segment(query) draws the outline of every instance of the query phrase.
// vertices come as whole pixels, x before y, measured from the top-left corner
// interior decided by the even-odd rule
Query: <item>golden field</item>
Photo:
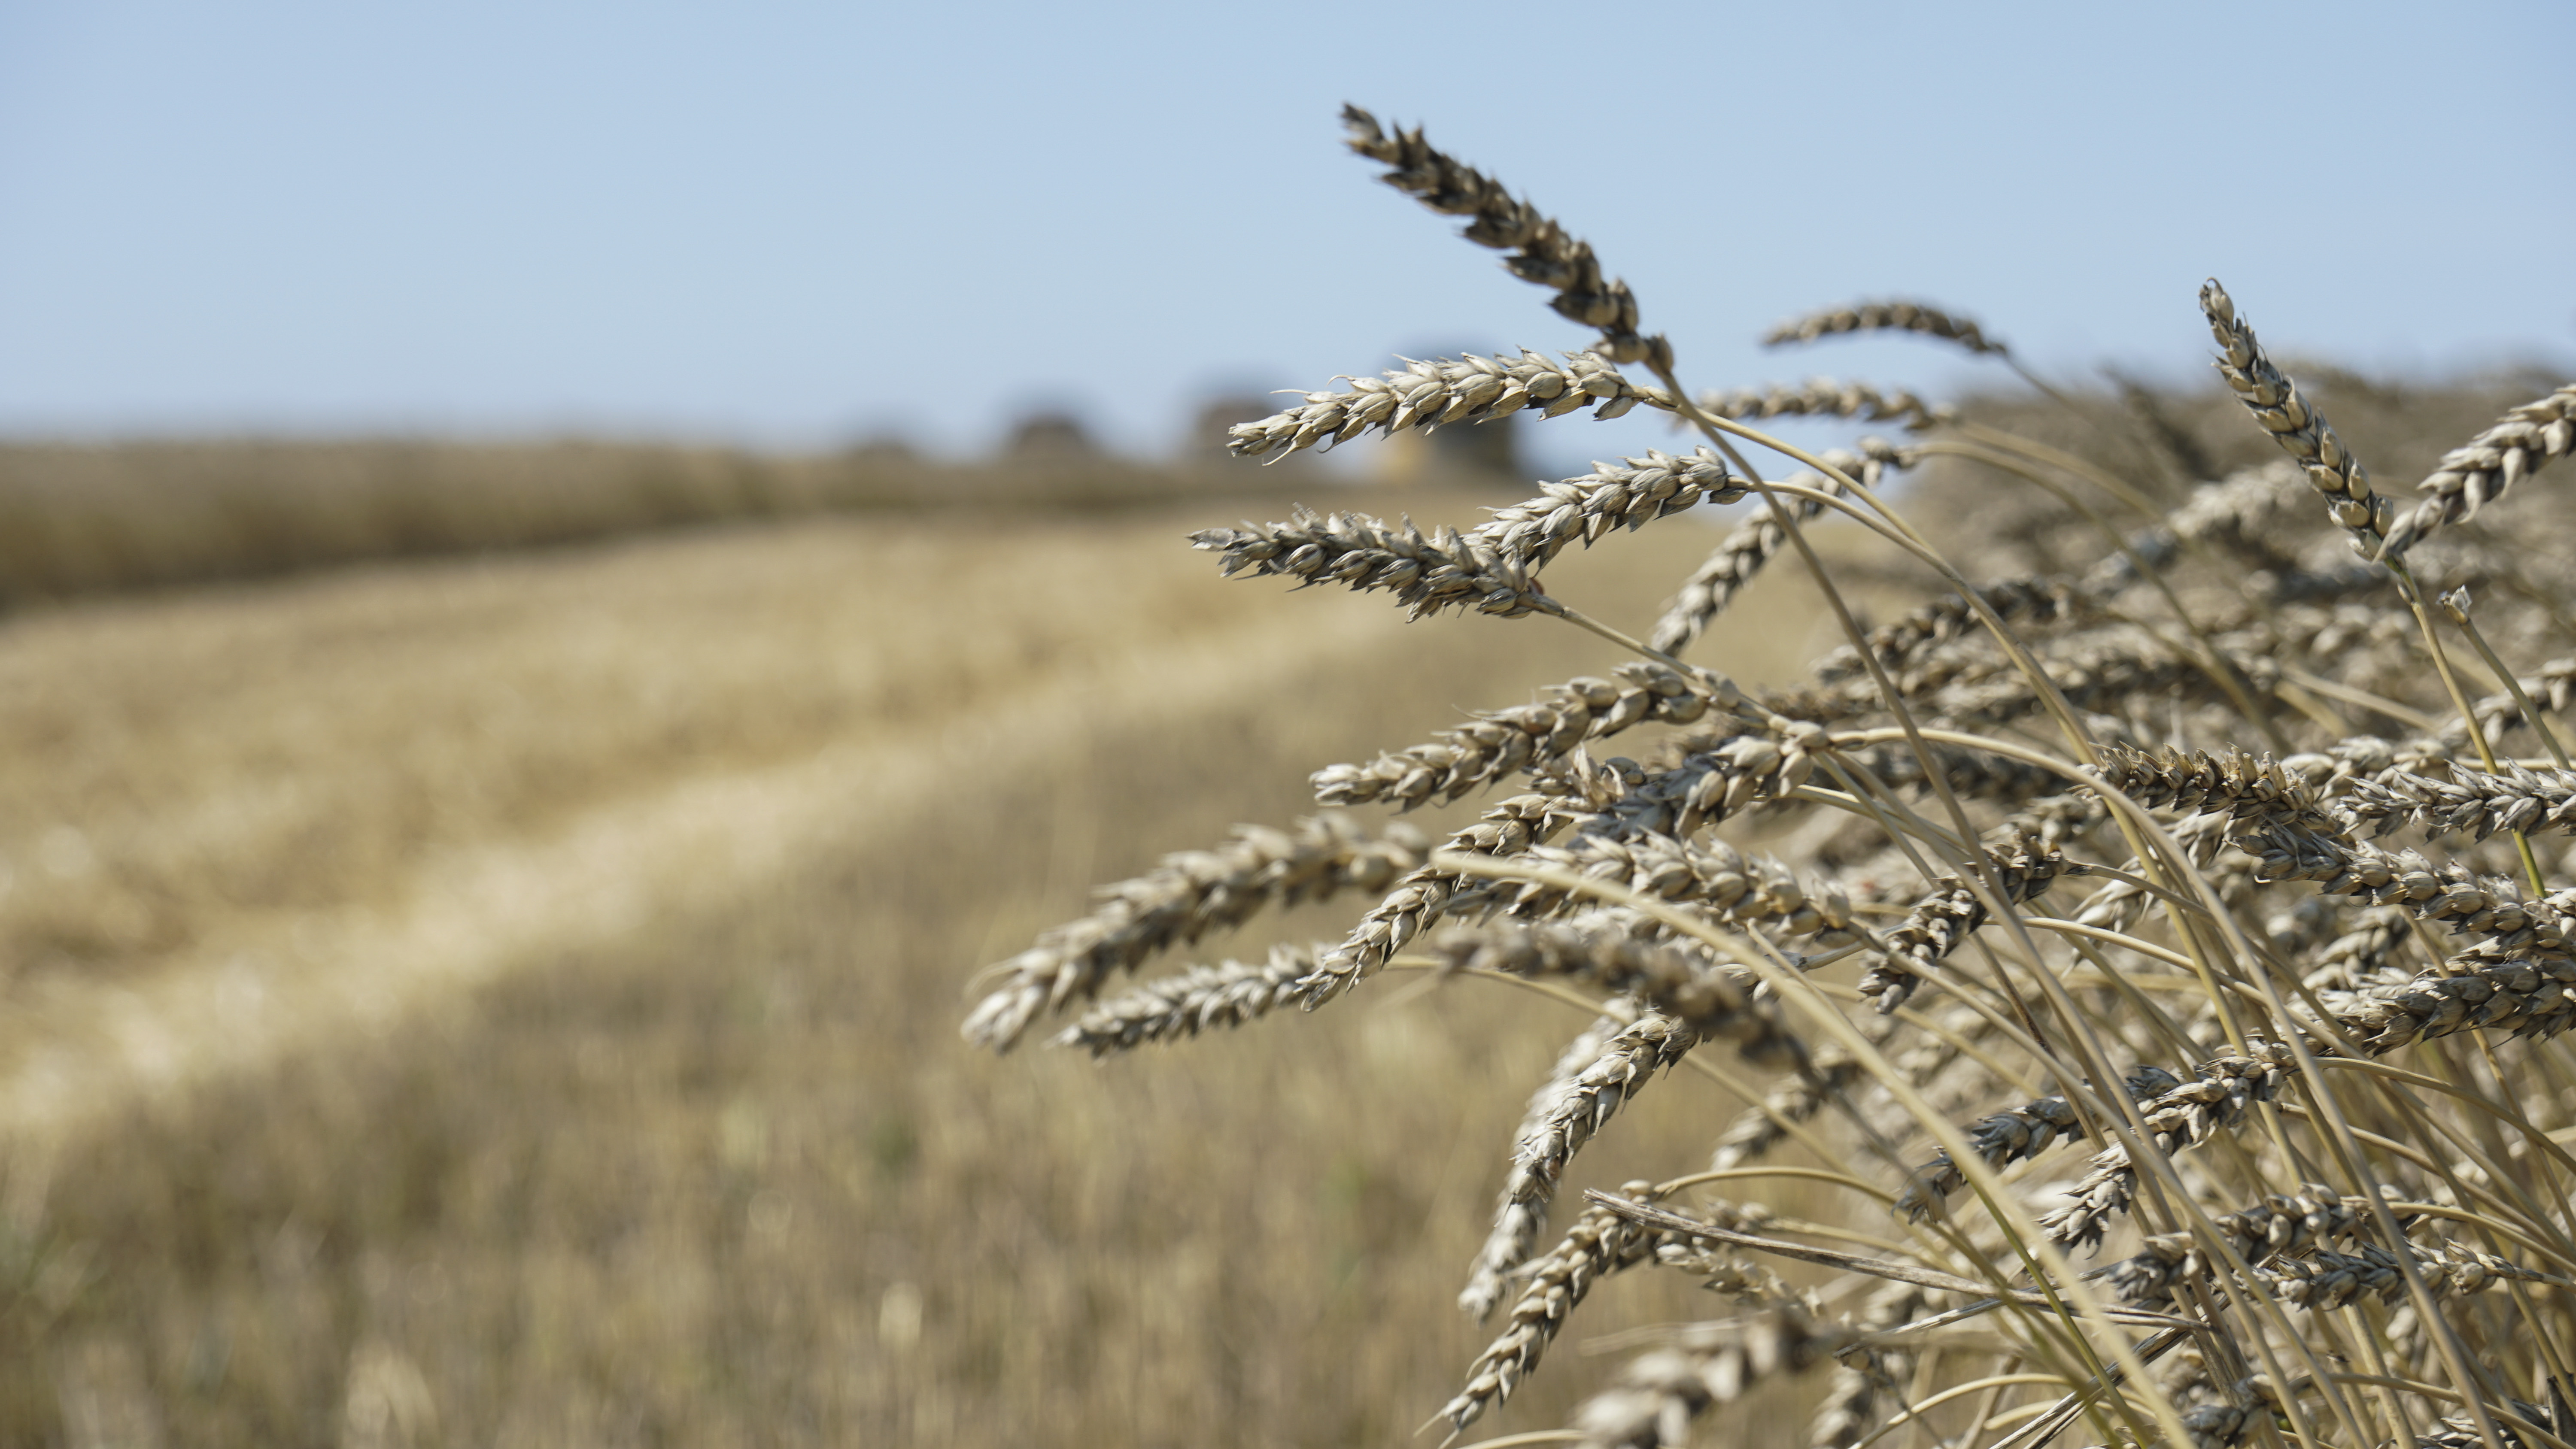
[[[1543,619],[1405,622],[1382,599],[1220,580],[1183,534],[1281,501],[1233,500],[1099,519],[970,514],[802,518],[557,550],[112,599],[0,623],[0,862],[0,1000],[0,1444],[1322,1444],[1402,1442],[1447,1396],[1486,1334],[1449,1307],[1502,1170],[1517,1106],[1579,1019],[1539,996],[1395,977],[1325,1014],[1097,1065],[1043,1047],[989,1060],[954,1033],[970,978],[1156,855],[1308,810],[1304,776],[1618,660],[1594,639]],[[1639,626],[1712,537],[1687,518],[1561,561],[1551,586],[1604,617]],[[1699,1154],[1737,1103],[1688,1073],[1653,1089],[1580,1166],[1586,1184]],[[1705,657],[1753,678],[1785,678],[1810,649],[1807,608],[1785,575],[1748,603]],[[1554,1426],[1590,1381],[1571,1340],[1493,1430]],[[1690,1311],[1682,1289],[1641,1279],[1606,1288],[1581,1335]],[[1469,523],[1502,497],[1414,494],[1349,502]],[[1236,947],[1334,931],[1320,914]]]
[[[728,495],[715,462],[454,455],[453,531],[403,535],[400,475],[323,450],[267,485],[248,472],[193,525],[144,506],[249,453],[48,453],[0,501],[68,537],[121,540],[122,553],[20,547],[6,598],[73,598],[0,619],[0,1445],[1309,1445],[1411,1442],[1489,1335],[1450,1307],[1502,1174],[1519,1106],[1581,1020],[1559,1003],[1490,983],[1390,977],[1326,1012],[1096,1065],[1041,1046],[991,1060],[956,1038],[974,974],[1159,856],[1309,811],[1306,777],[1619,661],[1606,644],[1546,619],[1405,622],[1383,597],[1222,580],[1184,535],[1241,516],[1284,517],[1288,497],[1136,482],[1114,515],[983,503],[935,510]],[[2088,394],[2082,415],[1988,403],[1980,416],[2076,449],[2164,494],[2268,454],[2222,397]],[[1993,475],[1935,467],[1905,495],[1917,517],[1980,556],[1979,577],[2080,567],[2097,545]],[[1564,1197],[1699,1159],[1739,1104],[1698,1070],[1649,1089],[1579,1160]],[[1581,1354],[1627,1327],[1713,1311],[1660,1273],[1612,1281],[1485,1435],[1555,1427],[1604,1372]],[[2329,377],[2353,441],[2405,477],[2522,395],[2527,379],[2408,394]],[[1694,515],[1563,557],[1549,589],[1610,622],[1640,628],[1716,536]],[[1794,567],[1769,573],[1692,655],[1751,683],[1788,681],[1834,641]],[[1305,479],[1306,502],[1465,524],[1518,493],[1366,493]],[[595,511],[540,538],[486,507],[540,474]],[[1314,910],[1170,960],[1164,969],[1341,931],[1350,912]],[[656,468],[698,479],[690,512],[646,509]],[[282,542],[221,532],[265,508],[304,520]],[[1749,1405],[1799,1443],[1792,1398]],[[1898,576],[1840,547],[1845,583]]]

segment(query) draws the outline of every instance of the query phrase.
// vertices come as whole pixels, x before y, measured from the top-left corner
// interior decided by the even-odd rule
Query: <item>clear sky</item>
[[[1503,178],[1592,241],[1702,387],[1826,373],[1945,388],[1979,375],[1929,344],[1843,343],[1771,357],[1751,338],[1787,314],[1868,295],[1915,294],[1976,315],[2047,369],[2111,362],[2180,375],[2207,355],[2192,297],[2203,275],[2220,275],[2273,348],[2407,372],[2576,355],[2576,3],[2443,4],[1194,4],[715,4],[236,0],[0,0],[0,433],[427,430],[514,436],[572,430],[808,446],[884,432],[967,452],[1032,406],[1069,406],[1122,447],[1168,449],[1210,391],[1315,386],[1406,352],[1493,345],[1576,346],[1584,335],[1337,145],[1336,106],[1355,99]]]

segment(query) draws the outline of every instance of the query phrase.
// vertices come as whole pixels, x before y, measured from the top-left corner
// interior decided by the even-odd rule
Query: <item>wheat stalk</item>
[[[1572,351],[1412,362],[1233,430],[1236,451],[1271,458],[1356,437],[1505,418],[1655,408],[1701,428],[1709,446],[1598,464],[1464,529],[1314,513],[1195,535],[1224,572],[1387,592],[1415,618],[1464,611],[1564,620],[1633,655],[1309,780],[1324,804],[1402,811],[1494,795],[1444,839],[1327,816],[1167,860],[1000,967],[967,1035],[1006,1048],[1044,1011],[1088,1005],[1055,1039],[1099,1054],[1277,1019],[1336,1000],[1407,954],[1441,990],[1508,976],[1594,1009],[1521,1111],[1460,1305],[1504,1320],[1436,1420],[1460,1431],[1508,1400],[1604,1279],[1632,1269],[1684,1274],[1737,1300],[1741,1316],[1660,1330],[1558,1438],[1597,1445],[1669,1445],[1757,1383],[1831,1365],[1813,1435],[1827,1449],[1919,1434],[1953,1449],[2036,1449],[2055,1438],[2116,1445],[2559,1448],[2571,1415],[2512,1397],[2530,1384],[2563,1405],[2576,1341],[2576,1052],[2575,858],[2576,778],[2550,720],[2576,700],[2576,658],[2539,659],[2576,616],[2576,575],[2510,540],[2429,539],[2576,447],[2576,391],[2529,403],[2447,456],[2402,513],[2212,282],[2199,297],[2229,389],[2289,458],[2153,501],[2122,477],[2156,477],[2198,444],[2094,462],[1901,392],[1841,384],[1694,393],[1591,247],[1488,175],[1353,108],[1349,144],[1596,335]],[[1678,511],[1749,503],[1642,641],[1541,589],[1549,565]],[[1593,1195],[1552,1244],[1546,1220],[1647,1083],[1681,1062],[1734,1091],[1707,1174]],[[1785,554],[1810,570],[1846,632],[1799,684],[1751,692],[1675,658]],[[1922,463],[1974,463],[2043,490],[2035,518],[2095,541],[2001,569],[1983,494],[1918,526],[1885,484]],[[1110,976],[1274,906],[1362,892],[1370,902],[1342,939],[1188,969],[1099,1001]],[[1842,520],[1940,589],[1867,628],[1806,531]],[[1785,323],[1774,342],[1894,329],[2009,358],[1974,322],[1918,303],[1868,303]],[[1809,453],[1753,426],[1779,416],[1902,424],[1912,440]],[[1710,1179],[1820,1183],[1817,1217],[1683,1197]],[[2475,617],[2454,574],[2494,581]],[[2114,525],[2083,487],[2147,518]],[[2048,890],[2067,875],[2099,883],[2078,901]],[[1775,482],[1748,461],[1762,451],[1792,460]],[[2339,534],[2366,563],[2319,562]],[[1931,504],[1967,496],[1935,468]]]

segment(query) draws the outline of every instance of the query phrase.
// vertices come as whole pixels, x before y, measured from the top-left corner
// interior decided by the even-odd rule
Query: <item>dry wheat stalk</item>
[[[1508,1399],[1603,1278],[1633,1268],[1683,1273],[1738,1300],[1743,1317],[1670,1329],[1582,1408],[1568,1437],[1593,1445],[1669,1445],[1757,1380],[1832,1363],[1813,1442],[1842,1449],[1889,1429],[1952,1449],[2037,1449],[2053,1440],[2214,1449],[2278,1435],[2304,1449],[2523,1449],[2565,1429],[2576,1185],[2576,886],[2576,780],[2558,735],[2576,698],[2576,657],[2547,658],[2576,614],[2576,577],[2526,538],[2430,537],[2576,446],[2576,388],[2522,407],[2447,457],[2402,514],[2211,283],[2200,296],[2229,388],[2289,459],[2200,486],[2123,539],[2096,514],[2037,512],[2025,561],[2003,567],[1980,501],[1912,521],[1879,487],[1890,472],[1988,447],[2121,490],[2120,477],[2199,479],[2198,443],[2162,414],[2143,460],[2125,428],[2105,465],[1977,425],[1946,441],[1806,453],[1752,426],[1779,415],[1944,428],[1956,414],[1910,394],[1842,384],[1693,393],[1590,247],[1483,173],[1352,110],[1350,144],[1599,336],[1575,352],[1417,361],[1232,430],[1236,452],[1275,457],[1356,437],[1510,417],[1654,408],[1703,429],[1711,446],[1596,465],[1464,530],[1314,514],[1196,535],[1222,570],[1389,592],[1416,618],[1456,610],[1554,617],[1639,654],[1310,780],[1324,804],[1406,810],[1512,788],[1442,842],[1328,816],[1169,859],[1002,966],[967,1035],[1006,1048],[1043,1012],[1090,1003],[1055,1040],[1103,1055],[1322,1006],[1414,950],[1442,969],[1441,990],[1499,972],[1595,1007],[1524,1109],[1460,1306],[1506,1318],[1439,1417],[1457,1431]],[[1673,658],[1786,552],[1836,583],[1804,531],[1846,512],[1943,587],[1870,630],[1837,604],[1846,637],[1797,684],[1752,695]],[[1817,1185],[1794,1219],[1752,1202],[1669,1211],[1696,1176],[1597,1194],[1550,1245],[1546,1218],[1646,1083],[1713,1039],[1759,1067],[1761,1102],[1717,1127],[1712,1172],[1764,1190],[1785,1170]],[[1644,644],[1541,591],[1537,575],[1563,552],[1759,486],[1740,451],[1762,448],[1795,462],[1683,586]],[[1185,970],[1095,1002],[1109,976],[1269,908],[1362,890],[1372,902],[1340,941]],[[1970,321],[1916,304],[1865,304],[1789,323],[1778,341],[1890,328],[2000,352]],[[2059,875],[2102,878],[2081,902],[2041,899]],[[1824,1166],[1765,1162],[1793,1138]],[[1804,1242],[1819,1235],[1877,1244],[1867,1256]],[[2319,563],[2340,535],[2367,563]],[[2551,1412],[2505,1395],[2547,1383]],[[2118,1242],[2107,1267],[2067,1260]]]

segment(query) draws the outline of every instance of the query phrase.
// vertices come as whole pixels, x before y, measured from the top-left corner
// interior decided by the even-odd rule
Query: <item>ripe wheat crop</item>
[[[1621,660],[1376,757],[1316,770],[1317,816],[1172,856],[992,970],[964,1034],[997,1050],[1040,1031],[1101,1056],[1326,1008],[1396,972],[1509,979],[1590,1011],[1493,1160],[1494,1212],[1458,1302],[1496,1331],[1432,1421],[1456,1438],[1543,1370],[1596,1282],[1629,1270],[1694,1277],[1730,1304],[1713,1319],[1624,1335],[1630,1354],[1565,1427],[1497,1442],[1668,1446],[1762,1379],[1813,1374],[1818,1449],[2268,1444],[2566,1449],[2575,1437],[2576,1063],[2556,1040],[2576,1018],[2576,770],[2566,753],[2576,602],[2557,510],[2516,485],[2576,448],[2576,384],[2518,408],[2441,459],[2410,500],[2382,488],[2213,280],[2199,295],[2222,380],[2284,458],[2178,491],[2147,433],[2108,467],[1899,392],[1843,383],[1694,393],[1677,352],[1584,241],[1486,175],[1351,108],[1348,144],[1597,336],[1582,351],[1413,362],[1234,429],[1237,452],[1275,457],[1372,433],[1653,408],[1699,434],[1692,448],[1603,464],[1477,522],[1438,527],[1316,512],[1194,535],[1226,574],[1386,592],[1415,619],[1468,610],[1595,633]],[[1758,1103],[1665,1179],[1559,1201],[1570,1164],[1659,1073],[1690,1057]],[[1658,619],[1631,634],[1547,590],[1550,561],[1703,504],[1747,509]],[[1682,657],[1764,567],[1807,568],[1844,635],[1799,687],[1752,691]],[[1997,487],[2034,489],[2076,562],[2017,574],[1957,491],[1889,489],[1929,458],[1973,459]],[[1125,984],[1123,975],[1272,909],[1332,898],[1360,908],[1345,936]],[[1871,626],[1806,534],[1829,513],[1874,532],[1927,591],[1919,608]],[[1773,344],[1900,330],[2021,368],[1976,322],[1900,301],[1836,309],[1781,324]],[[1809,453],[1754,426],[1786,414],[1892,425],[1901,437]],[[1475,797],[1489,808],[1446,838],[1362,816]]]

